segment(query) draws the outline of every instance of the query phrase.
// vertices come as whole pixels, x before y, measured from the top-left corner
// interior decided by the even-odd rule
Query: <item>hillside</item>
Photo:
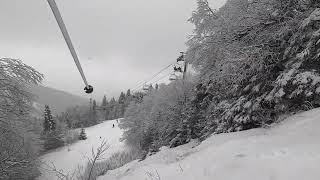
[[[160,152],[152,156],[141,162],[135,161],[115,170],[109,172],[104,176],[97,179],[101,180],[139,180],[143,179],[158,180],[162,179],[167,180],[210,180],[214,179],[219,180],[225,179],[230,180],[300,180],[302,179],[315,180],[319,179],[320,175],[318,168],[320,161],[320,145],[319,143],[320,133],[319,129],[320,125],[320,109],[316,109],[308,112],[298,114],[286,119],[280,124],[275,125],[269,129],[255,129],[246,131],[214,135],[210,137],[197,146],[198,143],[193,142],[173,149],[162,147]]]
[[[88,100],[79,96],[74,95],[70,93],[52,88],[48,87],[40,86],[33,86],[29,89],[33,94],[37,96],[35,105],[38,107],[41,107],[45,105],[49,105],[54,115],[62,112],[66,110],[69,107],[79,105],[83,105],[89,102],[88,101]]]

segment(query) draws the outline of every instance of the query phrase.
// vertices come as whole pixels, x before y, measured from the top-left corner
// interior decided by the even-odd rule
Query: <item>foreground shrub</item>
[[[64,134],[64,142],[68,145],[72,144],[78,141],[79,139],[79,133],[77,129],[73,130],[75,129],[70,129],[72,130],[66,130],[66,132]]]
[[[140,152],[137,150],[130,149],[125,151],[116,153],[114,154],[106,160],[97,162],[95,164],[89,163],[88,163],[86,167],[83,175],[81,179],[90,180],[94,180],[99,176],[101,176],[105,174],[110,170],[113,170],[123,166],[124,165],[130,162],[140,158],[141,156]],[[90,175],[91,173],[90,177],[89,179],[89,173]],[[90,168],[93,167],[92,169]]]

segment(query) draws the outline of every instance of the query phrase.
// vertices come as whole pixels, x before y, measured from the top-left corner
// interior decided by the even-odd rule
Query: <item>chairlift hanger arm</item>
[[[85,84],[85,88],[84,89],[86,93],[92,93],[93,91],[93,87],[90,85],[89,85],[87,81],[81,65],[79,59],[75,50],[68,32],[63,20],[61,14],[55,1],[56,0],[47,0],[50,7],[53,13],[61,31],[72,56],[80,74]]]

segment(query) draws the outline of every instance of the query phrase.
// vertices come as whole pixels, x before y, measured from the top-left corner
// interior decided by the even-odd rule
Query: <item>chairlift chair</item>
[[[177,80],[177,76],[173,73],[172,73],[169,78],[170,81],[174,81]]]
[[[182,54],[179,58],[178,56],[177,62],[184,61],[184,55]]]
[[[149,90],[149,86],[146,84],[143,85],[143,90],[148,91]]]
[[[184,55],[185,53],[184,52],[180,52],[181,54],[177,60],[178,61],[176,62],[185,61],[184,59]]]
[[[174,71],[177,72],[181,72],[182,74],[182,68],[180,67],[174,66]]]

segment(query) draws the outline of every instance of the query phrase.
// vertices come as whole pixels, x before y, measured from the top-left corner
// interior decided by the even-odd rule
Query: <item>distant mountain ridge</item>
[[[37,108],[38,110],[42,109],[45,105],[49,105],[53,115],[55,115],[65,111],[68,107],[70,107],[78,105],[84,105],[89,102],[88,100],[84,98],[67,92],[49,87],[41,86],[34,86],[30,87],[30,92],[34,94],[36,96],[35,100],[35,104],[37,104]]]

